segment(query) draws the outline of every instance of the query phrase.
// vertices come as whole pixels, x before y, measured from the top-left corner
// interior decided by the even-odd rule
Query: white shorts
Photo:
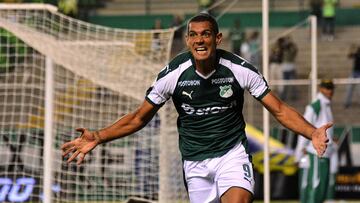
[[[224,155],[220,157],[212,158],[201,161],[187,161],[185,160],[183,165],[185,174],[185,179],[188,189],[189,197],[191,203],[210,203],[220,202],[220,198],[226,191],[232,187],[239,187],[245,189],[254,194],[254,185],[255,183],[253,173],[253,166],[249,159],[249,154],[246,153],[244,146],[240,143]]]

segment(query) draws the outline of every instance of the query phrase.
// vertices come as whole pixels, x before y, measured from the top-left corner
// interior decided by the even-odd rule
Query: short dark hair
[[[330,79],[322,79],[320,83],[320,87],[322,87],[328,89],[334,89],[335,87],[335,86],[332,80]]]
[[[187,24],[187,34],[189,31],[189,24],[192,22],[210,22],[210,23],[212,26],[213,31],[217,34],[219,33],[219,29],[218,24],[215,18],[210,15],[211,14],[205,13],[200,13],[194,16],[195,17],[190,18]]]

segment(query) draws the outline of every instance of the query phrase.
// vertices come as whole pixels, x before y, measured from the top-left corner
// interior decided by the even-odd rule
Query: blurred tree
[[[77,0],[59,0],[58,3],[59,10],[64,13],[64,14],[72,17],[76,17],[78,12],[78,4]]]

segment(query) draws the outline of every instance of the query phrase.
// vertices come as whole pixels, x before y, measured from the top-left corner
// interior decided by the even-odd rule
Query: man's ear
[[[188,46],[188,34],[185,34],[185,38],[184,36],[186,46]]]
[[[216,44],[219,45],[222,41],[222,33],[218,33],[216,36]]]

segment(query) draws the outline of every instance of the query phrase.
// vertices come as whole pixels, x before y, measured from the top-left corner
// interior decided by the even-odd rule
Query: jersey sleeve
[[[240,84],[244,89],[248,90],[251,95],[260,101],[268,92],[269,94],[270,90],[266,80],[265,79],[257,69],[250,64],[244,61],[243,68],[238,69],[242,71],[237,71],[235,75]]]
[[[270,90],[266,80],[265,79],[257,69],[245,60],[239,57],[233,57],[233,61],[225,59],[220,60],[220,64],[221,64],[231,69],[236,79],[239,83],[242,88],[248,90],[252,96],[254,96],[256,99],[261,100],[266,94],[270,92]]]
[[[258,71],[248,70],[248,72],[246,75],[246,81],[245,86],[248,90],[252,96],[254,96],[256,99],[261,100],[266,94],[270,92],[270,90],[266,80],[265,79]]]
[[[180,54],[170,61],[170,63],[163,68],[158,75],[156,79],[147,92],[145,99],[152,104],[156,106],[162,106],[173,94],[180,76],[186,69],[192,66],[192,62],[189,58],[190,52],[185,52]]]
[[[168,65],[161,70],[156,79],[148,90],[147,90],[145,99],[152,104],[156,106],[162,106],[171,96],[176,84],[176,80],[175,83],[172,79],[173,72],[170,72],[169,67]]]

